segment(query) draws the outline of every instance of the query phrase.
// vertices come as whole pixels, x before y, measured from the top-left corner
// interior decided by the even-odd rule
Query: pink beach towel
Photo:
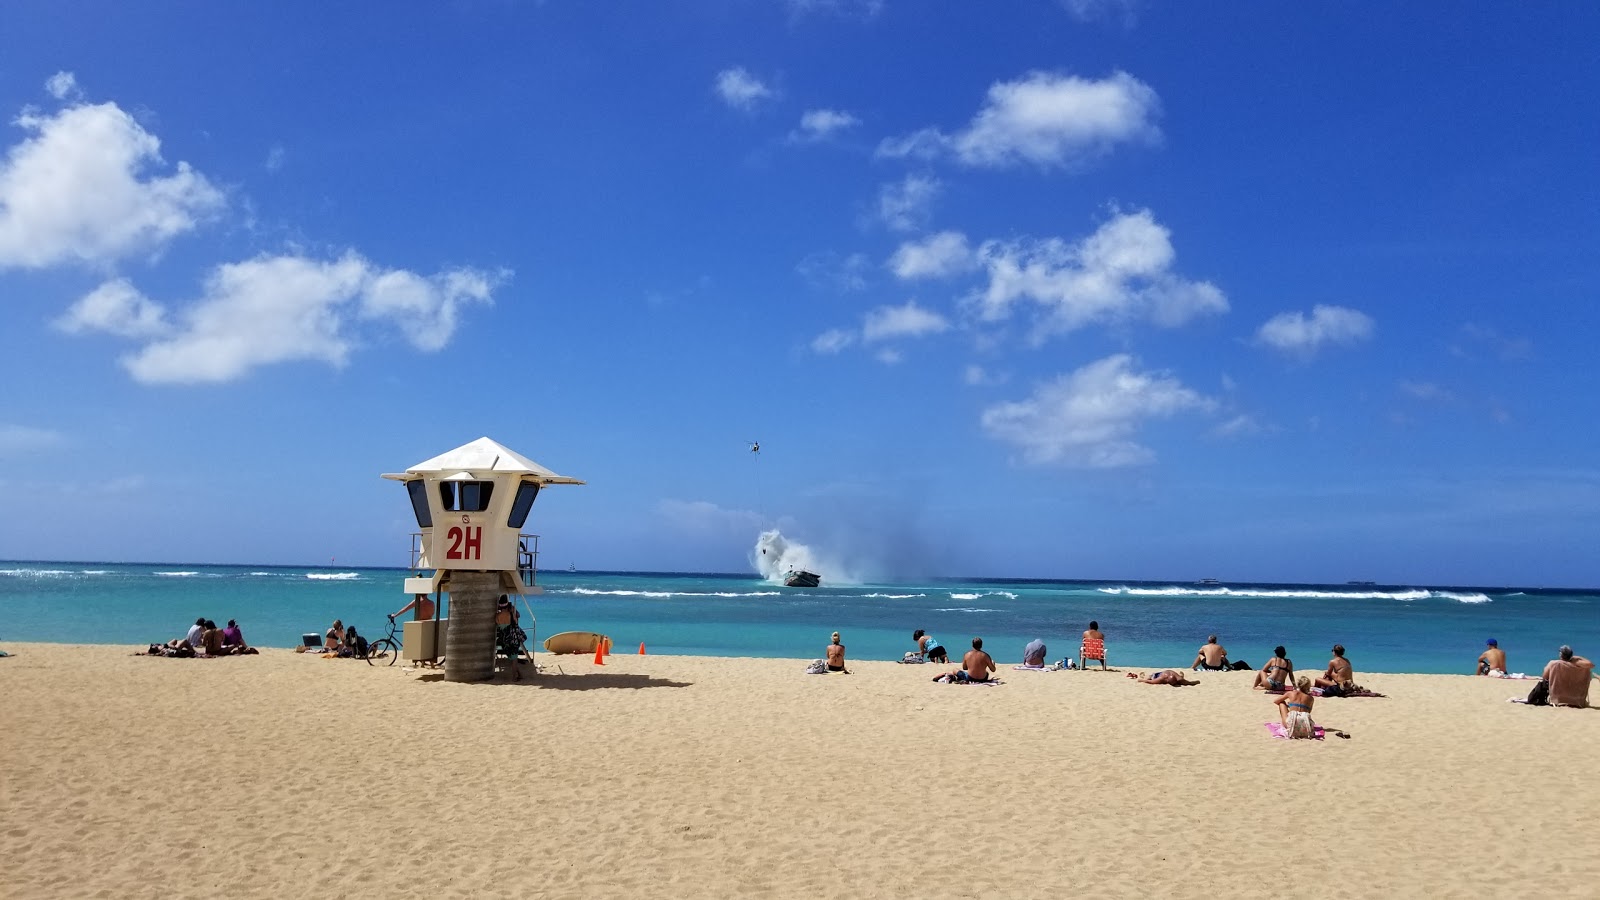
[[[1263,724],[1272,735],[1276,738],[1288,740],[1288,736],[1282,724],[1277,722],[1267,722]],[[1323,740],[1325,732],[1321,726],[1314,726],[1315,736],[1314,740]]]

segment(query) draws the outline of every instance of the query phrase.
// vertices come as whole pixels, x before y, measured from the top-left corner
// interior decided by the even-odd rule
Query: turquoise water
[[[1054,659],[1077,654],[1077,637],[1092,618],[1102,625],[1112,666],[1186,665],[1209,633],[1216,632],[1233,655],[1259,666],[1281,642],[1302,669],[1322,669],[1335,642],[1344,644],[1358,671],[1467,673],[1489,636],[1498,639],[1514,671],[1537,672],[1563,642],[1590,657],[1600,652],[1600,591],[1404,586],[1198,584],[1005,580],[940,580],[923,583],[792,589],[743,575],[555,571],[538,574],[545,594],[529,598],[537,639],[564,630],[589,630],[610,634],[618,652],[633,652],[642,641],[651,653],[802,658],[820,658],[831,631],[840,630],[851,658],[896,659],[912,647],[911,630],[925,628],[958,657],[976,634],[1001,663],[1017,661],[1027,640],[1044,638]],[[159,564],[0,562],[0,648],[8,641],[78,642],[141,645],[181,636],[196,617],[238,620],[248,642],[261,646],[293,647],[303,632],[321,632],[337,617],[373,638],[384,633],[384,615],[406,604],[401,570]]]

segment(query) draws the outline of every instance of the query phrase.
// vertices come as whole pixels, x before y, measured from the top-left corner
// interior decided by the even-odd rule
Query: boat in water
[[[1200,585],[1213,586],[1221,583],[1218,579],[1212,578],[1203,578],[1196,581],[1195,584]]]
[[[790,570],[786,576],[784,582],[787,587],[817,587],[820,583],[820,575],[804,570]]]

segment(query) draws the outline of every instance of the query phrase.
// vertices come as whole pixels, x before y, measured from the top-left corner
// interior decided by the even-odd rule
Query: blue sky
[[[340,9],[312,3],[117,5],[19,1],[0,11],[0,381],[0,558],[403,565],[411,523],[402,490],[377,478],[485,434],[589,485],[549,490],[533,511],[550,567],[746,572],[757,532],[773,524],[842,571],[877,579],[947,575],[1600,585],[1595,343],[1600,224],[1599,11],[1589,4],[1415,4],[1399,8],[1054,1],[930,5],[903,0],[725,0],[663,4],[460,2]]]

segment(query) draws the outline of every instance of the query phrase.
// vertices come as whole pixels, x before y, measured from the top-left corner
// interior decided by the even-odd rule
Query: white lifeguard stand
[[[383,478],[405,483],[419,530],[412,535],[411,567],[415,575],[405,579],[404,592],[414,595],[449,594],[450,607],[445,637],[445,679],[451,681],[479,681],[494,677],[495,604],[500,595],[541,593],[536,581],[538,536],[521,532],[540,489],[549,484],[584,484],[581,480],[557,474],[486,436]]]

